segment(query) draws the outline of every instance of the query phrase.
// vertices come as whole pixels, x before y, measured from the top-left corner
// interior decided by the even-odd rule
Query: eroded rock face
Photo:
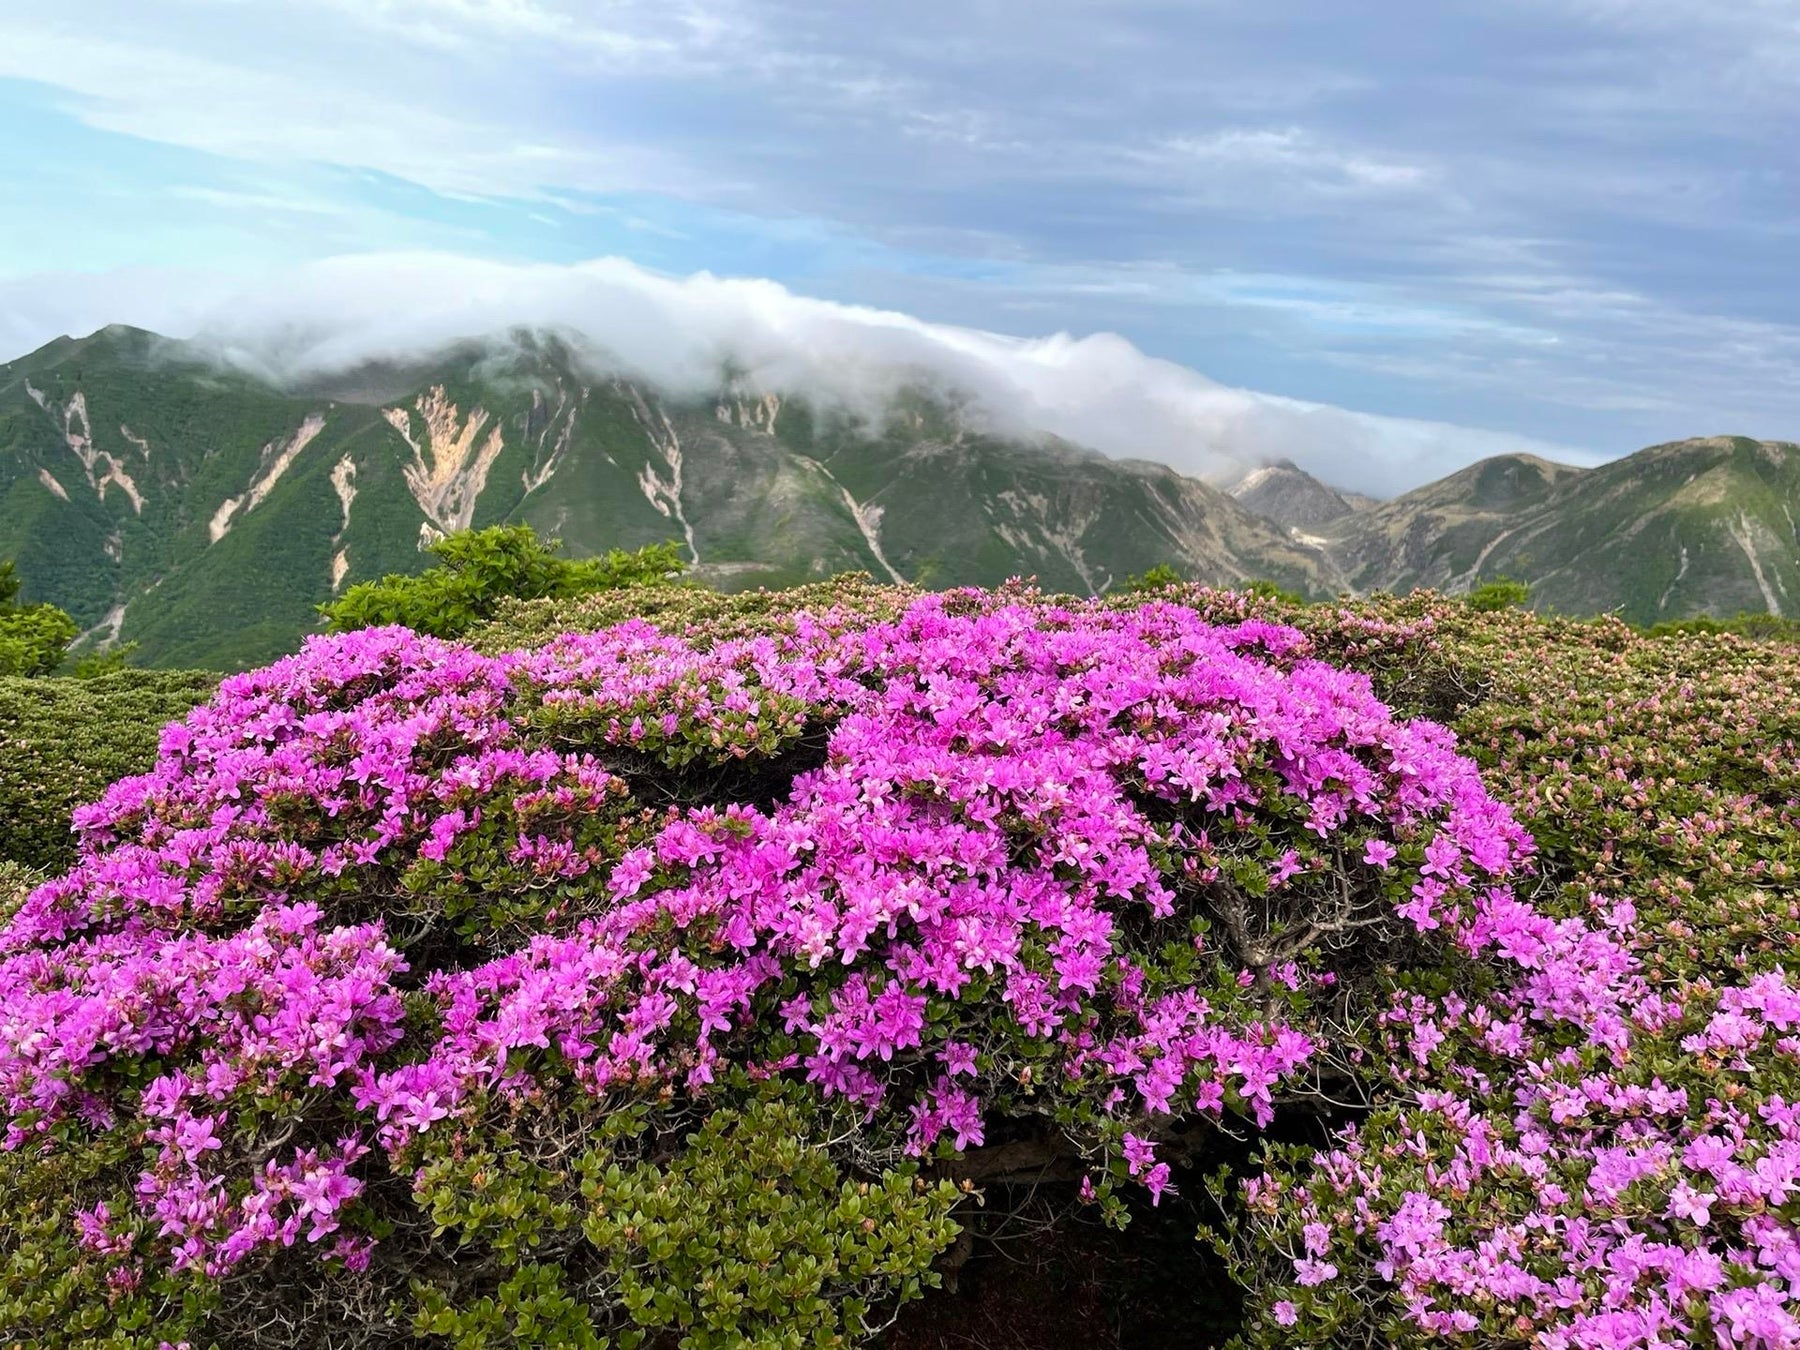
[[[411,448],[413,459],[403,470],[405,481],[420,509],[437,529],[447,533],[469,528],[489,472],[504,447],[504,436],[498,423],[489,428],[490,414],[484,407],[474,406],[465,418],[442,385],[434,385],[407,407],[385,407],[381,414]],[[423,437],[415,432],[414,413],[422,423]]]
[[[259,469],[245,492],[222,503],[209,522],[210,541],[215,544],[225,537],[239,513],[254,510],[272,491],[302,452],[323,430],[325,423],[324,415],[314,414],[305,418],[297,430],[285,439],[268,443],[262,448]]]
[[[758,430],[773,435],[782,405],[781,395],[770,393],[757,397],[738,395],[728,399],[722,398],[715,405],[714,414],[719,423]]]
[[[347,454],[339,459],[332,469],[330,481],[338,497],[341,511],[341,524],[332,541],[335,550],[332,560],[331,590],[334,595],[338,593],[349,570],[348,549],[341,544],[350,524],[351,510],[357,491],[355,483],[356,467],[354,460]]]
[[[96,446],[84,391],[78,389],[72,393],[67,403],[60,405],[26,381],[25,390],[29,397],[56,421],[67,448],[81,464],[86,481],[103,503],[106,499],[108,487],[116,487],[130,501],[134,514],[141,514],[145,500],[144,494],[118,458]],[[41,479],[47,488],[68,501],[67,495],[53,475],[45,473]]]
[[[660,406],[654,407],[635,386],[622,386],[630,397],[632,414],[652,448],[664,461],[668,473],[660,473],[647,460],[640,470],[637,483],[650,504],[680,527],[692,563],[699,564],[701,560],[692,523],[688,520],[683,503],[683,449],[680,437],[668,415]]]
[[[533,460],[521,471],[521,483],[528,494],[545,486],[555,475],[567,456],[575,432],[580,403],[559,385],[554,408],[548,404],[542,391],[534,388],[531,395],[531,405],[527,418],[526,434]]]

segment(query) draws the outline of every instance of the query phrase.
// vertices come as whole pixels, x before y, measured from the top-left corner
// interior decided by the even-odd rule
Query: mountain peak
[[[1289,530],[1309,534],[1356,512],[1367,499],[1354,500],[1297,467],[1291,460],[1277,459],[1249,472],[1228,488],[1229,494],[1248,510],[1271,520]]]
[[[1593,468],[1578,468],[1519,453],[1485,460],[1346,522],[1334,538],[1334,553],[1357,588],[1402,590],[1425,585],[1458,592],[1502,574],[1528,581],[1536,607],[1577,615],[1613,612],[1638,623],[1710,613],[1800,612],[1800,447],[1733,437],[1708,437],[1661,444]]]
[[[731,585],[779,585],[851,570],[933,586],[998,583],[1013,575],[1035,576],[1046,589],[1092,594],[1161,563],[1218,584],[1260,575],[1311,593],[1336,587],[1329,559],[1212,488],[1163,466],[1126,465],[1064,439],[1000,434],[964,401],[927,386],[903,386],[883,410],[825,409],[721,371],[714,387],[675,393],[601,369],[570,335],[514,331],[406,361],[371,362],[328,378],[289,382],[194,358],[193,350],[129,329],[54,344],[0,377],[0,554],[88,628],[139,646],[152,664],[227,667],[259,662],[290,648],[317,623],[314,606],[361,579],[428,566],[422,547],[447,529],[525,521],[578,555],[675,539],[705,575]]]

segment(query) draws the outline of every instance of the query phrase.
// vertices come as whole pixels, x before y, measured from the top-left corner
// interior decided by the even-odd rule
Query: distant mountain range
[[[460,346],[417,364],[367,366],[295,388],[222,367],[195,346],[116,326],[82,339],[62,339],[0,368],[0,557],[15,558],[33,596],[65,606],[99,643],[135,639],[150,664],[235,667],[270,659],[315,625],[314,606],[355,581],[426,565],[421,546],[443,531],[523,519],[578,553],[677,538],[705,580],[727,586],[778,584],[854,569],[934,587],[1034,575],[1048,588],[1093,593],[1161,562],[1215,583],[1263,577],[1314,595],[1425,584],[1459,590],[1502,572],[1532,581],[1537,603],[1566,612],[1617,610],[1640,622],[1697,613],[1800,609],[1800,447],[1733,439],[1680,441],[1589,471],[1504,455],[1383,504],[1335,490],[1288,464],[1270,464],[1224,490],[1152,463],[1114,460],[1060,440],[998,437],[942,396],[906,394],[873,419],[722,381],[708,397],[673,397],[628,379],[597,376],[562,339],[528,334]]]

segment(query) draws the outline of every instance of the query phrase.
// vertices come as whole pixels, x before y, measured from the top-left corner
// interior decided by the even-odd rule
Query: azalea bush
[[[1409,971],[1465,970],[1471,988],[1503,952],[1556,934],[1511,888],[1530,856],[1528,836],[1438,725],[1395,718],[1366,677],[1317,661],[1296,629],[1258,620],[1213,624],[1188,606],[1061,604],[1023,592],[962,592],[795,611],[746,636],[719,612],[665,632],[640,619],[493,655],[390,627],[312,640],[300,655],[224,682],[216,698],[164,732],[158,764],[77,814],[84,849],[76,868],[32,891],[0,931],[0,1076],[10,1177],[0,1321],[40,1343],[852,1345],[930,1283],[976,1187],[1017,1160],[1065,1168],[1081,1201],[1117,1218],[1124,1193],[1166,1196],[1174,1166],[1298,1103],[1325,1110],[1373,1072],[1368,1008]]]
[[[504,605],[460,644],[386,627],[315,639],[299,655],[238,677],[162,735],[156,764],[77,813],[79,860],[49,880],[0,875],[1,1325],[31,1345],[854,1346],[957,1270],[985,1213],[1166,1215],[1213,1192],[1223,1217],[1200,1235],[1244,1289],[1249,1345],[1782,1346],[1800,1342],[1788,1296],[1800,1186],[1800,995],[1787,976],[1800,923],[1800,672],[1769,645],[1704,633],[1661,638],[1423,596],[1339,605],[1173,584],[1109,601],[1064,602],[1015,587],[931,596],[853,579],[779,595],[655,588]]]
[[[1482,696],[1459,716],[1463,742],[1539,844],[1534,905],[1558,924],[1554,940],[1511,944],[1500,954],[1514,973],[1497,991],[1407,990],[1383,1012],[1392,1077],[1377,1108],[1330,1150],[1283,1149],[1248,1190],[1248,1207],[1232,1251],[1243,1283],[1262,1292],[1251,1343],[1595,1347],[1790,1346],[1800,1342],[1796,1219],[1800,1219],[1800,991],[1792,977],[1800,919],[1800,667],[1764,645],[1706,632],[1649,639],[1618,624],[1470,614],[1461,606],[1425,598],[1407,602],[1451,661],[1481,672]]]

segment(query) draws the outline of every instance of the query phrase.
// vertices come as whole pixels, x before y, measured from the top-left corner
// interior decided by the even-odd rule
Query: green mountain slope
[[[669,398],[630,380],[594,376],[560,339],[525,334],[457,347],[425,362],[368,366],[292,388],[222,369],[192,346],[118,326],[79,340],[61,339],[0,369],[0,556],[16,557],[33,597],[67,607],[98,644],[134,639],[150,664],[237,667],[270,659],[314,627],[314,606],[357,580],[424,567],[420,545],[449,530],[519,519],[560,537],[575,555],[677,538],[705,579],[727,586],[782,583],[854,569],[938,586],[1035,575],[1048,587],[1090,592],[1162,561],[1213,582],[1263,576],[1319,594],[1341,582],[1327,556],[1208,486],[1160,466],[1113,461],[1071,445],[985,435],[941,399],[903,396],[874,423],[796,399],[731,389],[707,397]]]
[[[1578,469],[1520,455],[1492,459],[1328,526],[1329,550],[1354,588],[1402,590],[1424,585],[1458,592],[1500,574],[1530,581],[1534,606],[1572,614],[1615,612],[1635,622],[1744,611],[1800,614],[1800,445],[1721,436],[1657,445],[1594,469]]]
[[[375,364],[290,387],[224,368],[191,345],[116,326],[79,340],[64,338],[0,368],[0,557],[16,558],[30,597],[67,607],[93,646],[134,639],[150,664],[237,667],[273,658],[315,627],[314,606],[355,581],[425,566],[421,546],[445,531],[524,520],[581,555],[676,538],[703,579],[726,587],[797,582],[851,569],[928,585],[986,584],[1033,574],[1047,587],[1091,593],[1162,562],[1213,583],[1262,576],[1310,594],[1433,586],[1456,591],[1503,573],[1531,581],[1535,604],[1572,614],[1613,610],[1639,621],[1753,610],[1800,613],[1800,447],[1728,438],[1674,442],[1586,471],[1518,455],[1495,458],[1383,504],[1335,492],[1286,464],[1256,471],[1228,494],[1157,464],[1115,461],[1064,441],[997,437],[945,399],[906,393],[874,420],[722,381],[713,395],[671,398],[632,380],[595,375],[563,339],[523,333],[463,345],[413,364]]]

